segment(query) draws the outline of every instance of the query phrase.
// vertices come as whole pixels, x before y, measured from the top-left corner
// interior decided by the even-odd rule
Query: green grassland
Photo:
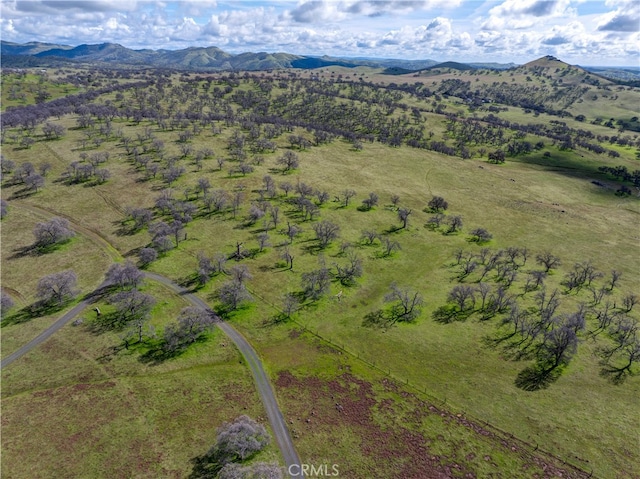
[[[11,107],[33,104],[37,101],[51,100],[78,92],[79,88],[73,85],[55,80],[56,75],[51,75],[45,72],[43,73],[38,72],[22,74],[12,73],[2,75],[2,88],[1,103],[3,111]]]
[[[244,261],[254,277],[247,284],[256,301],[228,317],[248,338],[266,362],[284,411],[292,415],[295,442],[303,459],[345,464],[350,477],[387,477],[393,468],[362,453],[372,430],[354,426],[339,434],[332,401],[322,401],[318,428],[312,428],[302,415],[315,394],[316,378],[338,388],[355,381],[342,375],[346,371],[371,385],[377,408],[392,399],[396,413],[375,412],[369,422],[384,430],[396,428],[422,398],[504,431],[601,477],[637,477],[640,457],[631,444],[639,438],[635,405],[640,389],[637,376],[615,386],[600,375],[595,343],[582,339],[576,356],[557,381],[542,391],[526,392],[514,386],[516,375],[532,361],[511,361],[502,349],[488,347],[485,339],[495,333],[497,320],[482,322],[475,317],[445,325],[432,320],[432,313],[446,302],[447,292],[455,285],[453,259],[456,249],[478,252],[482,247],[469,241],[468,231],[481,226],[494,234],[487,248],[526,247],[533,253],[523,271],[535,270],[535,254],[549,250],[564,263],[548,280],[549,288],[557,286],[574,263],[588,260],[607,275],[613,268],[623,273],[614,297],[640,290],[637,222],[640,209],[638,198],[614,195],[619,183],[597,171],[603,165],[639,169],[632,147],[617,148],[621,156],[616,159],[582,150],[561,151],[545,138],[545,148],[494,166],[476,154],[468,161],[427,150],[365,142],[361,152],[342,139],[299,152],[300,168],[284,175],[275,160],[289,148],[288,134],[312,136],[301,127],[274,138],[279,150],[261,154],[265,161],[245,176],[231,172],[227,143],[235,129],[218,120],[221,135],[204,128],[189,143],[197,150],[208,146],[216,153],[198,170],[189,157],[179,161],[186,173],[171,186],[174,197],[197,204],[199,216],[185,227],[187,237],[148,268],[192,286],[199,252],[232,254],[238,241],[253,255]],[[184,476],[189,458],[203,452],[212,441],[215,427],[241,413],[235,404],[220,404],[231,383],[247,394],[245,406],[255,417],[261,414],[248,372],[239,364],[237,353],[218,332],[180,358],[154,367],[139,361],[142,350],[120,353],[104,363],[95,360],[120,341],[117,332],[94,336],[84,326],[69,327],[3,372],[4,467],[25,478],[31,462],[44,477],[60,476],[73,469],[94,477],[105,466],[94,451],[102,447],[115,452],[113,474],[133,461],[136,477]],[[33,301],[36,281],[46,273],[73,267],[86,294],[98,285],[111,260],[108,247],[131,259],[152,240],[147,230],[127,235],[122,224],[126,207],[149,207],[166,186],[160,177],[144,180],[117,138],[108,139],[98,148],[79,146],[85,132],[76,126],[76,115],[67,115],[56,121],[68,128],[64,138],[48,142],[42,137],[28,150],[6,140],[2,155],[16,162],[52,163],[44,188],[36,194],[16,198],[19,187],[6,184],[1,195],[9,201],[9,214],[2,222],[2,284],[21,307]],[[79,401],[95,401],[121,418],[100,426],[74,453],[74,462],[65,465],[51,448],[38,462],[22,460],[38,439],[17,433],[30,418],[19,411],[43,407],[37,418],[41,430],[70,407],[69,392],[83,384],[95,385],[77,395]],[[425,417],[410,429],[427,435],[430,453],[458,462],[481,478],[499,471],[503,477],[521,477],[523,458],[502,449],[498,439],[484,440],[436,417]],[[258,253],[256,235],[264,229],[261,220],[251,225],[246,216],[267,174],[279,182],[303,182],[330,194],[330,201],[320,206],[320,218],[340,225],[340,238],[323,251],[318,250],[311,221],[303,221],[280,189],[271,201],[283,214],[278,228],[269,227],[270,245]],[[333,282],[330,293],[316,302],[309,302],[288,321],[278,321],[284,293],[301,291],[301,274],[317,268],[321,259],[330,269],[346,260],[339,247],[344,241],[363,260],[364,274],[352,287]],[[363,327],[364,315],[386,306],[383,299],[392,282],[417,289],[425,299],[425,309],[416,322],[383,329]],[[48,255],[15,257],[15,251],[32,243],[32,226],[46,214],[67,216],[100,238],[82,234]],[[66,184],[63,176],[70,162],[97,151],[109,151],[110,179],[102,185]],[[199,177],[208,178],[213,188],[244,192],[244,202],[235,220],[230,212],[207,214],[194,188]],[[12,311],[2,328],[3,356],[38,334],[55,316],[12,323]],[[464,231],[450,236],[427,228],[427,203],[436,194],[449,201],[448,215],[462,215]],[[153,123],[114,119],[114,126],[132,139],[149,127],[166,146],[165,157],[181,156],[176,131],[158,129]],[[146,286],[159,300],[153,321],[158,331],[178,313],[180,302],[152,284]],[[407,104],[423,108],[424,126],[438,138],[445,136],[444,117],[430,111],[432,102],[406,97]],[[291,272],[279,256],[289,240],[281,230],[288,221],[300,224],[304,231],[289,247],[296,261]],[[379,239],[367,246],[360,236],[368,228],[398,242],[402,249],[385,258]],[[553,118],[545,113],[536,118],[513,106],[498,115],[508,121],[543,123]],[[589,123],[596,111],[587,109],[587,97],[571,107],[588,117],[584,124],[569,119],[573,128],[594,128],[594,134],[613,130]],[[286,372],[312,385],[300,398],[278,385]],[[204,299],[217,306],[216,290],[228,277],[219,274],[196,292]],[[638,93],[636,89],[623,95],[601,111],[618,116]],[[417,401],[381,385],[385,374],[410,388]],[[563,295],[562,312],[569,312],[590,298],[585,290],[578,295]],[[401,207],[411,208],[407,229],[402,229],[390,196],[399,195]],[[77,416],[55,442],[58,448],[85,426]],[[369,212],[357,208],[370,191],[378,194],[381,202]],[[347,208],[333,198],[350,187],[358,193]],[[294,335],[302,327],[344,349],[339,355],[309,333]],[[466,110],[465,105],[454,98],[441,100],[447,111]],[[210,395],[217,406],[205,408],[198,398]],[[455,457],[455,444],[464,443],[465,457]],[[40,389],[58,400],[43,405]],[[521,291],[525,278],[522,274],[510,290]],[[216,163],[218,156],[228,159],[221,171]],[[254,85],[241,81],[239,89],[252,90]],[[488,84],[496,74],[479,77]],[[162,384],[161,394],[149,393]],[[197,420],[206,409],[208,420]],[[276,457],[274,446],[265,456]],[[273,95],[287,91],[276,86]]]
[[[95,333],[93,312],[88,310],[83,315],[84,323],[78,326],[68,325],[54,337],[3,372],[3,404],[2,471],[8,477],[184,477],[189,474],[192,459],[205,453],[215,440],[215,428],[241,414],[247,414],[265,423],[263,410],[248,371],[233,344],[217,329],[174,361],[162,363],[143,362],[140,348],[125,350],[120,347],[121,340],[117,332]],[[150,324],[160,332],[186,302],[161,286],[150,282],[143,290],[158,299]],[[273,445],[259,455],[258,460],[278,461],[279,453]],[[3,328],[3,352],[9,350]],[[97,303],[106,314],[109,307]]]

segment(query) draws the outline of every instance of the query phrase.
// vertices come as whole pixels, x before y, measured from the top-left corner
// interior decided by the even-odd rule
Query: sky
[[[23,43],[34,41],[70,45],[111,42],[135,49],[161,49],[176,50],[193,46],[216,46],[230,53],[255,52],[284,52],[302,55],[325,55],[347,57],[430,59],[441,61],[523,63],[547,55],[553,55],[573,65],[640,66],[640,0],[475,0],[281,0],[257,1],[193,0],[189,1],[91,0],[86,1],[64,0],[0,0],[0,32],[2,40]]]

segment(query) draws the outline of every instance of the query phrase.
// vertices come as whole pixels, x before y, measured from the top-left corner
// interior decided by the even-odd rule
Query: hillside
[[[55,52],[76,57],[22,55],[16,58],[69,62],[65,68],[2,70],[2,321],[2,475],[18,479],[38,477],[196,477],[220,425],[246,414],[267,425],[258,390],[270,382],[297,451],[306,464],[339,464],[340,476],[351,479],[498,477],[587,479],[591,477],[635,479],[640,473],[640,452],[630,440],[639,434],[634,405],[640,392],[640,237],[636,226],[640,208],[640,180],[637,108],[640,90],[601,79],[550,56],[508,70],[466,69],[458,64],[418,72],[395,67],[329,65],[319,69],[229,72],[216,70],[292,63],[304,57],[278,53],[229,54],[215,47],[129,53],[117,45],[105,44]],[[135,54],[165,62],[162,70],[134,66],[117,70],[119,56],[134,62]],[[222,330],[233,326],[256,351],[246,360]],[[282,463],[286,458],[277,440],[249,461]],[[249,369],[262,362],[268,378],[253,382]],[[31,343],[30,353],[3,362]],[[46,342],[32,341],[53,330]],[[64,317],[67,326],[51,330]]]
[[[214,46],[206,47],[192,47],[180,50],[132,50],[117,44],[80,45],[76,47],[33,42],[23,45],[2,41],[1,48],[4,66],[9,67],[33,66],[59,64],[66,61],[72,64],[80,62],[97,66],[124,67],[134,65],[138,66],[143,64],[152,67],[194,70],[266,70],[288,68],[313,69],[330,66],[340,66],[351,68],[362,66],[380,68],[403,68],[409,71],[425,68],[438,62],[431,60],[371,59],[353,59],[324,56],[320,57],[295,55],[286,53],[247,52],[239,54],[230,54]]]

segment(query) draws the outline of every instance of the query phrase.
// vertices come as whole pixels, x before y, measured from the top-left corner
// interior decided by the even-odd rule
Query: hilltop
[[[331,66],[337,66],[349,68],[364,67],[398,69],[409,71],[416,71],[438,65],[437,61],[431,59],[417,60],[353,58],[341,58],[326,56],[314,56],[296,55],[288,53],[248,52],[237,54],[228,53],[215,46],[203,47],[191,47],[179,50],[133,50],[118,44],[110,43],[72,46],[33,42],[23,44],[1,41],[1,51],[4,67],[29,67],[67,64],[76,66],[86,64],[116,67],[124,67],[144,65],[163,68],[212,71],[233,70],[262,70],[296,68],[301,69],[313,69]],[[496,68],[501,68],[500,64],[495,64]],[[465,65],[460,68],[473,68]]]

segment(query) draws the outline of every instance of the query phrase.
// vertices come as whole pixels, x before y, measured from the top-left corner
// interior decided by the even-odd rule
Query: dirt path
[[[247,362],[255,381],[258,392],[266,411],[270,424],[283,457],[288,471],[299,472],[301,462],[295,448],[290,434],[272,388],[261,361],[256,352],[244,337],[230,325],[224,322],[219,322],[218,326],[236,345]],[[0,369],[3,369],[45,341],[85,309],[91,302],[94,293],[90,293],[79,303],[31,341],[1,360]],[[108,253],[110,257],[116,261],[120,261],[124,258],[109,241],[98,232],[80,225],[72,218],[47,208],[22,203],[18,205],[43,217],[60,216],[68,219],[75,231],[87,237]],[[193,305],[206,310],[210,310],[209,306],[201,299],[185,290],[168,278],[155,273],[145,272],[146,277],[162,284],[182,296]],[[98,289],[105,287],[108,283],[104,282]],[[291,477],[302,478],[302,473]]]
[[[236,345],[244,357],[251,371],[277,442],[285,461],[288,471],[297,472],[300,468],[290,466],[302,464],[295,449],[288,429],[275,397],[273,389],[265,372],[262,363],[254,349],[243,336],[228,323],[222,321],[216,324]],[[188,292],[166,277],[153,273],[146,272],[145,276],[166,286],[186,299],[193,305],[206,310],[210,309],[205,302],[198,297]],[[303,477],[301,474],[293,477]]]
[[[0,369],[3,369],[19,358],[33,349],[45,341],[83,311],[92,301],[93,292],[84,298],[83,300],[57,320],[38,336],[1,360],[0,365]],[[99,290],[108,285],[108,282],[103,282],[98,289]]]

